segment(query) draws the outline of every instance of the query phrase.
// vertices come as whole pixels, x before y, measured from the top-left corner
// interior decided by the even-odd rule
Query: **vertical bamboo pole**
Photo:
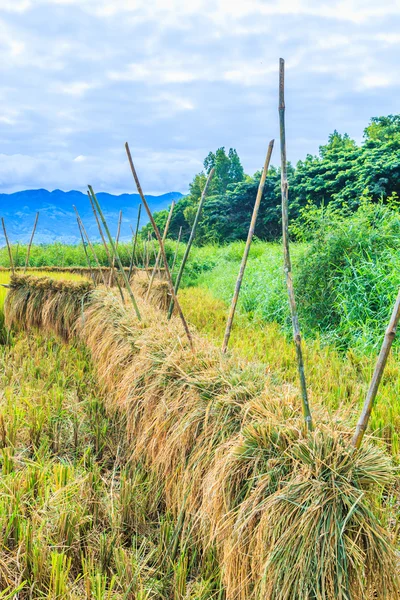
[[[87,192],[91,205],[92,209],[98,228],[105,250],[109,266],[112,271],[112,259],[109,251],[99,219],[95,205],[91,196],[90,191]],[[119,281],[117,277],[115,279],[118,287],[122,302],[125,302],[123,291]]]
[[[382,377],[390,351],[392,345],[396,334],[397,327],[400,317],[400,289],[397,297],[385,335],[377,361],[359,420],[356,427],[356,431],[353,437],[352,443],[354,447],[359,448],[366,430]]]
[[[284,257],[284,270],[292,319],[293,333],[297,359],[301,390],[304,420],[309,431],[313,430],[312,418],[309,403],[304,369],[304,365],[301,336],[292,278],[292,270],[289,247],[288,212],[288,191],[287,168],[286,152],[285,119],[284,84],[284,61],[281,57],[279,72],[279,111],[280,133],[281,159],[281,185],[282,207],[282,226]]]
[[[136,227],[134,237],[133,243],[132,254],[130,264],[128,277],[130,281],[130,279],[132,274],[133,267],[135,263],[135,253],[137,241],[138,232],[139,228],[141,213],[141,208],[142,206],[140,202],[138,209],[138,214]]]
[[[206,197],[209,186],[214,173],[214,168],[212,168],[207,178],[205,186],[202,193],[195,217],[191,232],[179,270],[177,276],[175,283],[174,290],[175,296],[177,295],[179,288],[182,276],[194,239],[197,227],[201,213],[204,202]],[[171,300],[168,312],[168,319],[170,319],[173,311],[174,305],[174,301],[172,298]]]
[[[3,231],[7,246],[10,264],[10,269],[11,267],[12,274],[15,274],[14,262],[13,259],[11,247],[7,233],[5,224],[4,219],[5,218],[1,218]]]
[[[95,194],[94,193],[93,188],[89,185],[89,189],[97,210],[107,235],[109,239],[110,244],[114,257],[115,257],[130,297],[133,306],[137,316],[140,321],[141,319],[140,311],[138,307],[131,287],[116,248],[102,210]]]
[[[107,286],[104,274],[99,261],[97,255],[88,235],[81,218],[75,205],[73,205],[74,210],[76,214],[77,219],[83,233],[91,250],[97,266],[99,270],[104,286],[107,287]]]
[[[171,269],[171,275],[173,275],[174,269],[175,266],[178,253],[179,247],[182,231],[182,227],[181,225],[179,230],[176,247],[173,259],[173,261]]]
[[[120,209],[119,214],[117,229],[117,232],[115,240],[115,245],[117,252],[118,250],[119,240],[121,228],[122,216],[122,212]],[[110,276],[109,285],[111,286],[112,281],[113,273],[115,273],[115,255],[113,258],[112,266],[112,270],[110,274]]]
[[[226,354],[232,327],[239,295],[244,274],[252,241],[254,234],[257,218],[265,184],[266,177],[268,172],[270,161],[274,143],[274,140],[270,140],[268,149],[262,173],[254,206],[246,243],[236,284],[227,321],[222,348],[222,352]]]
[[[159,230],[155,222],[152,214],[142,190],[134,165],[132,159],[128,143],[126,142],[125,146],[131,170],[138,190],[156,236],[160,247],[165,267],[165,271],[170,290],[171,295],[175,303],[192,351],[194,351],[193,340],[188,326],[180,305],[176,296],[169,269],[164,246]]]
[[[87,263],[90,273],[93,282],[95,285],[95,278],[93,273],[91,264],[89,256],[87,251],[83,234],[79,218],[77,215],[77,222],[80,234]]]
[[[145,298],[146,301],[148,301],[149,296],[159,264],[161,257],[161,248],[160,248],[157,255],[154,267],[152,273],[147,292]],[[175,204],[175,201],[172,201],[171,207],[169,212],[164,230],[162,240],[164,245],[167,236],[172,215]]]
[[[36,229],[39,216],[39,212],[37,212],[34,224],[29,243],[28,247],[27,252],[24,270],[23,272],[25,273],[29,265],[29,261],[31,248],[33,241]]]

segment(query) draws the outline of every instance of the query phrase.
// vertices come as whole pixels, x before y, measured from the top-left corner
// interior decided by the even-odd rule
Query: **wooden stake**
[[[83,247],[85,254],[88,267],[90,271],[91,277],[94,284],[95,284],[95,280],[89,256],[87,251],[80,221],[79,217],[77,215],[77,222],[80,234]]]
[[[352,440],[353,447],[359,448],[366,430],[382,377],[386,364],[396,333],[397,326],[400,318],[400,289],[398,294],[392,313],[388,327],[386,331],[379,355],[376,364],[360,417],[356,427],[356,431]]]
[[[159,264],[161,257],[161,248],[160,248],[156,258],[155,264],[152,273],[147,292],[145,298],[146,301],[148,301],[149,296]],[[175,205],[175,201],[172,201],[171,207],[168,216],[164,230],[162,240],[164,245],[167,236],[170,223],[172,216],[173,210]]]
[[[135,253],[137,241],[138,232],[139,228],[141,213],[141,208],[142,206],[140,202],[138,209],[138,214],[136,227],[134,237],[132,253],[130,264],[128,277],[130,281],[130,279],[132,274],[133,267],[135,263]]]
[[[208,188],[214,173],[214,168],[212,168],[207,178],[205,186],[203,190],[199,204],[197,210],[191,232],[180,267],[175,283],[174,292],[176,297],[178,292],[182,276],[190,251],[191,247],[193,243],[196,231],[202,209],[206,196]],[[168,319],[170,319],[173,311],[174,305],[174,300],[172,299],[169,307],[168,314]]]
[[[116,235],[115,244],[116,250],[118,250],[119,240],[121,228],[122,216],[122,212],[120,209],[119,214],[117,229],[117,233]],[[115,255],[113,258],[112,269],[110,273],[110,278],[109,283],[110,287],[112,282],[113,273],[115,273]]]
[[[11,247],[8,237],[4,220],[4,218],[1,219],[5,239],[6,241],[8,252],[10,264],[10,266],[13,276],[15,273],[15,271],[13,259]]]
[[[113,240],[102,210],[95,194],[91,186],[89,186],[89,189],[101,220],[107,235],[109,239],[110,245],[112,249],[114,257],[115,257],[130,297],[132,303],[137,316],[140,321],[141,319],[141,315],[138,307],[131,287],[125,271]]]
[[[108,261],[110,269],[112,270],[112,259],[104,235],[98,216],[96,208],[90,193],[89,190],[87,193],[91,204],[92,210],[94,214],[100,235],[104,246]],[[116,282],[119,290],[122,302],[123,304],[125,301],[123,291],[121,286],[117,277],[114,278]]]
[[[262,173],[254,206],[246,243],[242,260],[229,313],[221,352],[226,353],[228,345],[232,327],[237,304],[243,278],[251,245],[254,234],[257,218],[262,197],[266,178],[268,171],[274,143],[274,139],[270,141]]]
[[[75,205],[73,205],[74,211],[75,211],[78,222],[88,243],[94,257],[102,278],[104,286],[107,287],[107,286],[104,274],[99,261],[97,255],[88,235],[81,218]]]
[[[179,231],[178,235],[176,249],[174,254],[173,261],[171,269],[171,275],[173,275],[175,265],[178,253],[180,240],[181,238],[182,231],[182,227],[181,225]]]
[[[29,265],[29,261],[31,248],[33,241],[36,229],[39,216],[39,212],[37,212],[30,240],[27,251],[27,253],[24,270],[23,272],[25,273]]]
[[[175,293],[170,272],[169,269],[164,246],[159,230],[151,212],[146,199],[144,195],[135,169],[132,159],[128,143],[126,141],[125,147],[131,169],[137,188],[142,200],[158,241],[161,251],[165,267],[165,271],[170,290],[171,295],[175,303],[192,351],[194,351],[193,340],[185,318]]]
[[[288,187],[287,172],[286,149],[285,126],[284,78],[284,60],[280,58],[279,79],[279,111],[280,133],[281,159],[281,185],[282,207],[282,223],[284,258],[284,269],[291,313],[293,330],[293,334],[295,345],[302,397],[303,413],[306,424],[309,431],[313,430],[312,418],[309,403],[304,369],[304,365],[301,336],[292,278],[292,270],[289,247],[288,212]]]

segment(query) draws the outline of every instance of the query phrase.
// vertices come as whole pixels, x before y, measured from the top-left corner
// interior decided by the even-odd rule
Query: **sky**
[[[399,113],[400,63],[400,0],[240,0],[0,0],[0,192],[7,192],[35,188],[84,190],[89,182],[96,190],[114,193],[135,192],[123,145],[128,141],[144,192],[154,195],[176,190],[185,193],[194,175],[201,170],[204,157],[221,146],[237,148],[246,172],[251,174],[262,167],[269,140],[278,137],[278,66],[280,56],[286,60],[287,151],[289,160],[296,162],[308,153],[315,154],[334,129],[347,133],[361,143],[364,128],[372,116]],[[276,141],[272,163],[279,165],[279,145]]]

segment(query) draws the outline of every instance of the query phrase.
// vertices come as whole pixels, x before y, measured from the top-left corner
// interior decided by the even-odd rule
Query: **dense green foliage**
[[[308,206],[301,210],[299,221],[293,225],[293,232],[299,241],[291,245],[296,293],[302,330],[306,337],[320,337],[322,341],[344,349],[351,347],[366,350],[376,349],[380,342],[400,284],[400,217],[397,199],[392,198],[386,203],[363,200],[359,208],[353,212],[347,207],[340,209],[333,204],[323,207]],[[280,243],[256,241],[252,246],[239,300],[238,310],[252,320],[277,323],[290,334],[291,325],[282,267],[282,249]],[[182,286],[201,286],[226,304],[230,304],[244,248],[243,240],[224,245],[210,244],[193,247],[183,277]],[[59,265],[58,256],[64,255],[64,265],[85,265],[85,257],[82,246],[54,246],[35,246],[32,251],[32,266]],[[120,245],[121,256],[125,265],[129,264],[131,245]],[[178,245],[173,240],[168,240],[167,250],[170,263]],[[178,256],[174,271],[175,275],[186,245],[181,243],[178,248]],[[3,249],[0,253],[0,265],[7,265],[7,255]],[[105,253],[101,261],[106,264]],[[143,246],[138,253],[142,256]],[[151,256],[154,263],[154,251]]]
[[[294,167],[288,164],[288,175],[290,191],[290,215],[292,220],[301,218],[301,211],[310,201],[317,206],[333,203],[337,206],[346,206],[353,210],[357,209],[365,196],[376,201],[400,194],[400,115],[390,115],[386,117],[374,117],[365,129],[363,142],[359,145],[346,134],[341,134],[335,131],[329,136],[328,143],[320,147],[318,156],[308,155]],[[211,167],[215,167],[215,175],[204,208],[196,240],[204,244],[212,241],[219,243],[245,239],[261,175],[260,170],[252,176],[245,175],[237,153],[231,148],[227,155],[224,148],[219,148],[215,154],[209,153],[204,162],[204,172],[197,174],[190,186],[190,194],[177,203],[170,227],[171,236],[176,238],[182,226],[183,240],[187,240],[204,184]],[[256,229],[256,236],[264,240],[273,240],[279,238],[281,233],[280,210],[280,170],[272,166],[268,174]],[[167,210],[154,215],[157,222],[162,229],[167,217]]]

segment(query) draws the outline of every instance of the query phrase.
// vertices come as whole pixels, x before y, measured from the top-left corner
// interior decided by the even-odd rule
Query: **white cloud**
[[[237,147],[248,173],[259,169],[265,153],[265,141],[277,136],[277,73],[279,56],[286,57],[289,159],[296,160],[317,149],[335,127],[357,138],[372,115],[396,113],[400,68],[395,51],[400,41],[400,0],[331,0],[249,0],[242,2],[227,0],[27,0],[0,0],[0,40],[2,85],[0,89],[0,137],[4,163],[0,168],[2,187],[60,187],[66,189],[85,185],[89,179],[101,190],[132,190],[122,145],[126,138],[134,140],[137,159],[149,193],[185,189],[208,151],[223,145]]]
[[[73,96],[81,96],[89,90],[93,89],[97,85],[84,81],[74,81],[76,82],[62,83],[58,83],[53,85],[54,91],[65,94]]]

